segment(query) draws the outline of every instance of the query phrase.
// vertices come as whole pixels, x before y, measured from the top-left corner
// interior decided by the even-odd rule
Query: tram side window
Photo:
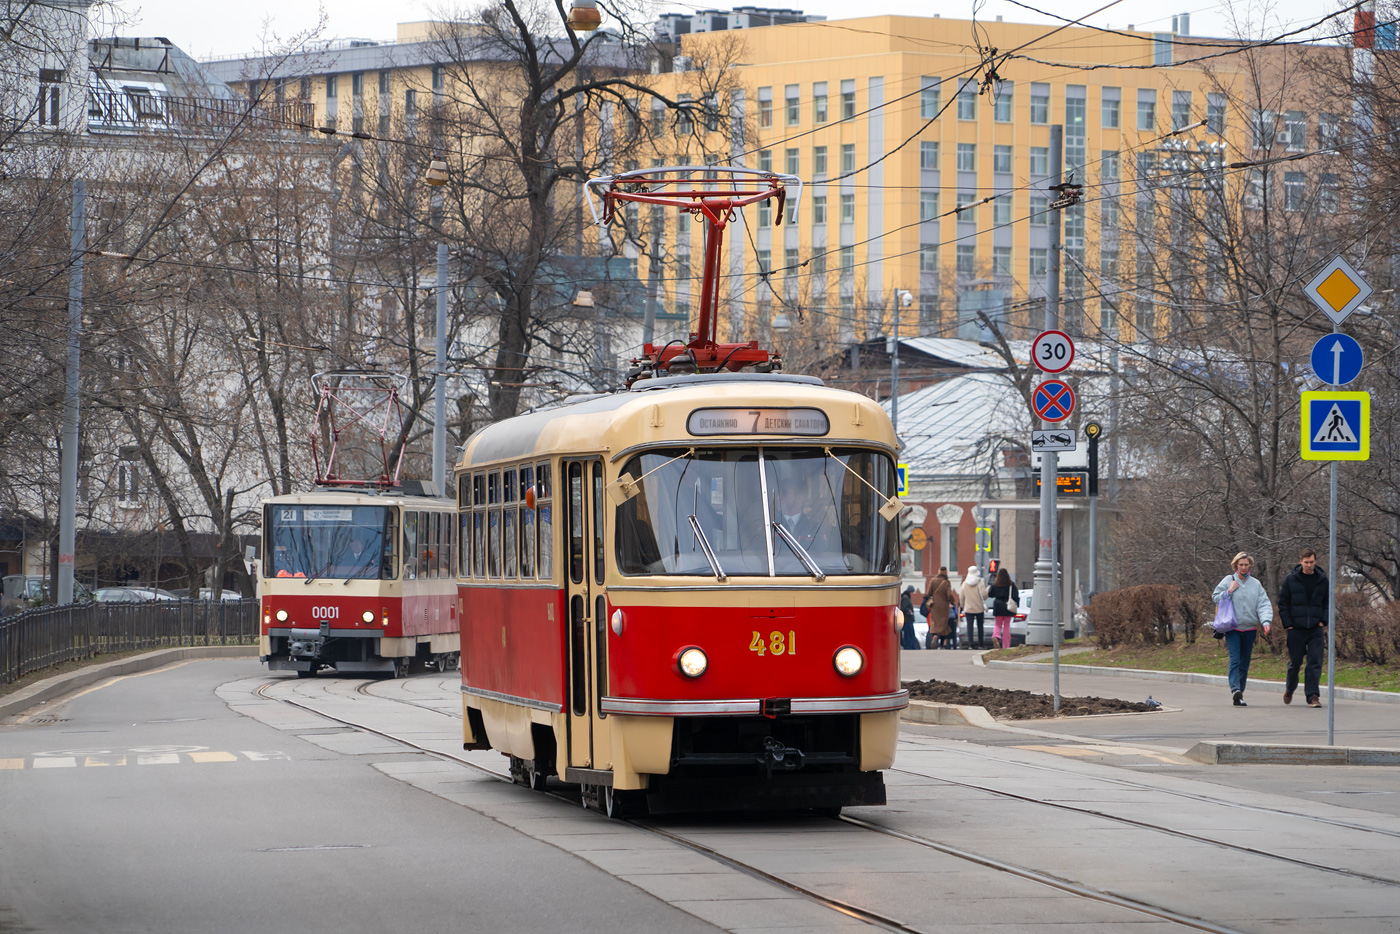
[[[449,577],[453,576],[457,551],[458,551],[453,519],[451,513],[443,513],[443,547],[442,576]]]
[[[488,475],[488,502],[489,506],[487,515],[488,531],[488,577],[498,579],[502,576],[502,545],[500,472],[494,472]]]
[[[519,474],[520,505],[519,550],[520,578],[529,579],[534,577],[535,521],[534,509],[527,503],[527,495],[534,483],[534,472],[531,464],[520,467]]]
[[[398,510],[390,508],[386,512],[383,542],[383,554],[380,573],[381,579],[395,579],[398,574],[397,566],[398,560],[397,546],[398,540]]]
[[[485,523],[486,490],[484,474],[475,474],[473,480],[472,553],[472,577],[484,578],[486,574],[486,546]]]
[[[418,546],[419,536],[418,515],[415,511],[404,510],[403,519],[403,544],[404,566],[404,580],[411,580],[417,579],[419,566],[418,557]]]
[[[583,473],[581,463],[574,462],[568,465],[567,481],[568,487],[568,550],[570,579],[574,583],[582,583],[584,579],[585,547],[583,524],[584,519],[583,506]]]
[[[552,580],[554,545],[552,518],[552,477],[551,466],[548,462],[538,464],[536,468],[537,508],[537,547],[536,551],[538,577],[543,580]]]
[[[459,547],[457,553],[458,563],[456,567],[457,576],[465,578],[471,576],[470,561],[470,526],[472,513],[471,506],[471,475],[463,475],[458,478],[458,537]]]
[[[503,511],[503,562],[505,579],[515,579],[518,575],[518,549],[517,541],[516,470],[506,470],[503,475],[504,506]]]
[[[428,517],[428,525],[430,531],[426,555],[427,559],[428,576],[432,578],[438,578],[441,572],[442,544],[442,531],[441,512],[429,512]]]
[[[592,531],[594,571],[595,582],[600,585],[604,583],[604,518],[605,495],[602,464],[596,461],[592,466],[592,492],[593,514]]]

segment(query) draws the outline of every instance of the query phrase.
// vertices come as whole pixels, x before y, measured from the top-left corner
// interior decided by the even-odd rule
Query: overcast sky
[[[277,43],[316,26],[323,6],[328,16],[322,38],[350,38],[393,39],[397,22],[431,18],[431,11],[444,6],[435,0],[403,0],[391,5],[379,0],[244,0],[232,6],[179,0],[114,0],[130,21],[115,31],[124,36],[164,36],[194,57],[249,54],[263,47],[265,35]],[[1186,0],[1164,5],[1160,0],[1124,0],[1086,21],[1093,25],[1169,31],[1172,13],[1190,12],[1192,34],[1200,36],[1237,35],[1231,10],[1252,11],[1249,35],[1261,35],[1261,7],[1271,9],[1264,34],[1275,35],[1291,26],[1303,25],[1320,18],[1324,11],[1348,5],[1346,0],[1270,0],[1202,5]],[[1058,22],[1002,0],[956,0],[936,7],[946,18],[969,19],[978,5],[978,19],[993,20],[999,15],[1012,22]],[[770,6],[796,8],[833,19],[851,18],[862,5],[825,0],[802,3],[786,0]],[[1027,4],[1075,19],[1104,5],[1107,0],[1026,0]],[[882,13],[928,16],[934,5],[927,0],[883,0],[870,6]],[[727,9],[737,4],[730,2],[704,6],[668,5],[668,9]],[[739,0],[738,5],[761,5],[753,0]]]

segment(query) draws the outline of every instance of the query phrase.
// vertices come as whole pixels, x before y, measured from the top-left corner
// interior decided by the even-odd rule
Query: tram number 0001
[[[338,619],[340,612],[340,607],[336,606],[328,606],[324,607],[318,606],[314,606],[311,610],[311,616],[316,619]]]
[[[754,630],[749,650],[755,652],[760,656],[770,653],[774,655],[796,655],[795,631],[789,631],[785,634],[780,631],[773,631],[765,638],[762,633]]]

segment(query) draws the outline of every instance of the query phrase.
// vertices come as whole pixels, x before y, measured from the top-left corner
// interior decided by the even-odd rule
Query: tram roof
[[[786,443],[825,444],[858,441],[894,450],[895,440],[889,419],[878,403],[858,393],[826,387],[818,378],[784,374],[714,374],[658,378],[641,381],[630,390],[580,399],[494,423],[475,432],[464,445],[459,467],[542,454],[578,452],[618,452],[641,445],[663,442],[707,444],[741,437],[757,443]],[[696,409],[724,407],[773,408],[815,407],[827,413],[831,428],[825,436],[765,435],[693,436],[687,432],[687,418]]]
[[[401,487],[384,489],[365,487],[322,487],[313,490],[264,498],[263,503],[302,504],[325,504],[362,506],[383,505],[402,505],[422,507],[455,505],[455,499],[409,492]]]

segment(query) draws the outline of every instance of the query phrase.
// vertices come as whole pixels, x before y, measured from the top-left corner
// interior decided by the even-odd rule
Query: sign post
[[[1076,401],[1074,391],[1063,378],[1053,377],[1040,382],[1032,391],[1031,402],[1034,414],[1042,420],[1042,431],[1033,432],[1032,451],[1041,451],[1041,483],[1040,496],[1042,537],[1034,582],[1037,595],[1027,622],[1027,645],[1052,645],[1054,697],[1057,712],[1059,699],[1059,649],[1062,626],[1059,603],[1058,521],[1058,450],[1074,450],[1075,438],[1071,431],[1049,430],[1072,416]],[[1036,337],[1032,346],[1032,361],[1037,368],[1048,374],[1057,374],[1069,369],[1075,354],[1073,341],[1061,331],[1049,328]]]
[[[1336,532],[1338,460],[1369,460],[1369,392],[1303,392],[1301,409],[1302,443],[1301,458],[1312,460],[1329,460],[1328,584],[1331,588],[1328,619],[1328,745],[1334,745],[1335,699],[1335,646],[1337,578],[1336,561]],[[1318,377],[1332,386],[1345,385],[1359,376],[1364,360],[1358,342],[1339,332],[1340,324],[1372,294],[1374,288],[1339,255],[1326,265],[1304,286],[1304,292],[1333,323],[1333,332],[1315,343],[1310,362]]]

